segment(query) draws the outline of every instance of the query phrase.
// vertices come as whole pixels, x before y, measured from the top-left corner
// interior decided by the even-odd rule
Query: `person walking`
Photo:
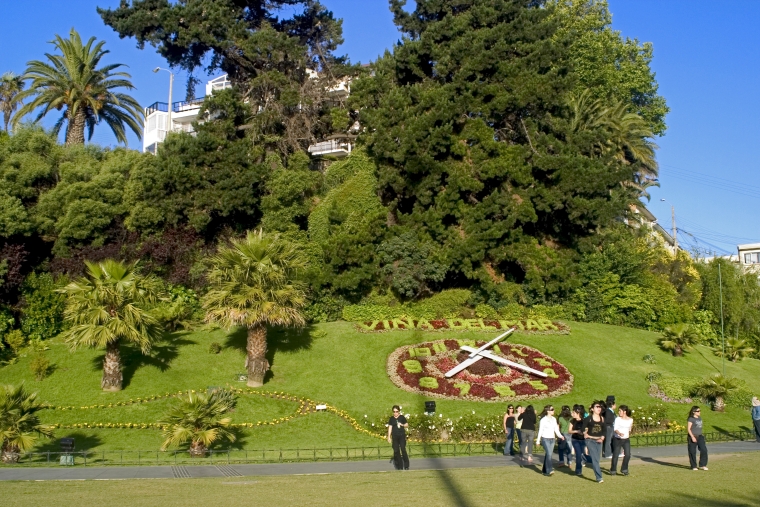
[[[564,439],[559,443],[558,448],[559,460],[560,462],[559,467],[568,466],[569,468],[571,461],[571,456],[573,453],[573,447],[571,441],[571,435],[569,429],[572,418],[572,414],[569,406],[563,406],[559,416],[557,419],[560,430],[564,437]]]
[[[550,405],[546,405],[541,413],[538,432],[536,439],[536,443],[540,443],[543,448],[545,453],[543,462],[542,471],[545,476],[550,476],[554,474],[552,463],[552,456],[555,443],[555,435],[563,442],[564,436],[560,431],[558,423],[554,416],[554,407]]]
[[[521,452],[523,443],[522,432],[521,427],[522,429],[522,420],[518,417],[524,412],[524,408],[520,405],[515,406],[515,431],[517,436],[518,444],[518,451]]]
[[[617,465],[620,455],[621,449],[624,453],[624,456],[621,471],[622,475],[628,475],[628,466],[630,459],[631,452],[630,441],[630,434],[634,420],[631,417],[631,411],[627,405],[620,405],[618,416],[615,420],[613,429],[612,450],[612,459],[610,471],[610,475],[617,475]]]
[[[527,461],[531,465],[533,461],[532,455],[533,453],[533,444],[536,426],[536,414],[533,405],[528,405],[522,413],[516,418],[522,423],[521,428],[523,443],[521,449],[521,461]]]
[[[707,471],[708,454],[703,433],[703,422],[701,418],[701,409],[697,406],[693,406],[690,411],[687,421],[688,441],[688,452],[690,463],[692,470],[698,470],[696,454],[699,448],[699,469]]]
[[[575,471],[576,475],[581,476],[584,460],[585,439],[583,434],[584,410],[583,406],[576,405],[572,413],[572,419],[570,425],[569,431],[571,435],[571,441],[574,451],[576,463]]]
[[[585,443],[595,476],[597,482],[602,484],[603,480],[600,465],[600,459],[603,445],[606,435],[606,427],[604,418],[602,415],[603,403],[599,401],[593,404],[591,414],[583,421],[583,428]]]
[[[394,466],[396,470],[408,470],[410,465],[408,455],[406,449],[406,429],[408,426],[408,422],[404,415],[400,413],[400,408],[397,404],[392,407],[393,415],[389,418],[388,425],[388,432],[387,439],[392,445],[394,456]]]
[[[753,421],[754,429],[757,443],[760,443],[760,400],[756,397],[752,397],[752,405],[751,414]]]
[[[514,448],[515,426],[516,416],[514,412],[514,407],[510,404],[508,407],[503,419],[503,428],[506,436],[506,440],[504,450],[504,456],[515,456]]]
[[[605,421],[606,429],[605,427],[605,432],[604,450],[603,455],[605,459],[610,459],[612,456],[612,451],[611,447],[614,434],[614,425],[616,417],[615,411],[616,405],[614,395],[609,395],[605,400],[603,414]]]

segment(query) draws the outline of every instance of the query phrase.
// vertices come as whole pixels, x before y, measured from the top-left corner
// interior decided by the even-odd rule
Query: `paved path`
[[[26,467],[0,467],[0,481],[17,480],[25,481],[76,480],[160,479],[181,478],[230,477],[295,475],[308,474],[329,474],[367,472],[383,472],[394,471],[392,465],[386,460],[301,463],[208,465],[180,466],[86,467],[52,467],[48,468]],[[515,466],[519,465],[517,460],[497,455],[481,456],[413,459],[411,463],[412,470],[431,470]],[[632,449],[632,461],[638,460],[661,464],[671,464],[673,457],[686,458],[686,445],[661,447],[640,447]],[[760,444],[752,442],[709,443],[708,449],[710,455],[760,451]],[[603,460],[604,469],[609,461]],[[540,458],[534,461],[540,463]]]

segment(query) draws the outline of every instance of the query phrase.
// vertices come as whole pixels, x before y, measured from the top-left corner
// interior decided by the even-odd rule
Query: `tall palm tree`
[[[25,85],[23,77],[17,75],[12,72],[5,72],[0,78],[0,110],[3,114],[4,130],[8,133],[8,128],[13,114],[20,103],[19,93],[22,92]]]
[[[72,27],[68,40],[57,35],[52,43],[61,54],[45,54],[49,62],[36,60],[28,62],[24,78],[31,81],[30,88],[20,93],[21,98],[34,97],[31,101],[25,104],[14,118],[14,124],[22,116],[42,107],[37,117],[37,121],[54,109],[64,112],[54,126],[54,132],[58,133],[66,122],[66,145],[85,144],[85,128],[91,140],[96,125],[103,121],[110,127],[119,142],[127,143],[125,124],[140,138],[143,112],[138,102],[128,94],[114,91],[121,88],[134,89],[127,72],[114,72],[124,64],[112,64],[99,67],[100,61],[109,51],[103,50],[104,40],[95,44],[95,37],[91,37],[84,45],[79,35]]]
[[[64,334],[65,340],[75,349],[80,346],[105,348],[106,352],[103,362],[102,390],[121,391],[123,377],[120,352],[121,342],[128,342],[138,345],[144,354],[148,354],[154,342],[161,338],[162,331],[158,321],[142,306],[157,301],[159,291],[155,278],[139,276],[134,265],[128,266],[121,262],[113,260],[107,260],[99,263],[86,262],[88,276],[72,282],[60,290],[67,298],[64,318],[71,326]]]
[[[301,311],[306,302],[305,285],[299,276],[307,267],[307,259],[294,244],[275,235],[266,235],[260,230],[257,234],[249,231],[245,239],[231,242],[229,246],[220,247],[218,253],[210,259],[212,267],[207,277],[212,287],[203,300],[207,314],[207,321],[221,323],[224,327],[244,326],[248,329],[246,366],[248,373],[248,386],[257,387],[263,385],[264,377],[270,366],[266,357],[267,349],[267,325],[301,326],[306,322]]]
[[[737,362],[750,355],[756,350],[748,345],[747,340],[736,338],[732,338],[725,341],[725,354],[728,359],[733,362]],[[723,357],[723,352],[722,348],[714,348],[714,354],[719,357]]]
[[[712,402],[712,409],[716,411],[723,412],[725,409],[725,396],[739,387],[739,382],[736,378],[725,377],[719,373],[706,379],[699,385],[695,389],[695,394]]]
[[[209,446],[219,439],[224,438],[232,442],[236,440],[235,435],[226,428],[230,425],[231,419],[225,416],[234,405],[234,397],[229,396],[229,391],[218,390],[209,395],[191,392],[181,398],[181,402],[173,406],[161,422],[167,426],[164,432],[165,440],[162,445],[162,451],[171,446],[178,446],[190,442],[189,454],[193,457],[201,457],[205,455]]]
[[[36,399],[38,393],[31,393],[26,390],[23,384],[16,387],[7,385],[0,388],[0,436],[2,460],[5,463],[14,463],[18,461],[21,453],[31,448],[39,437],[51,438],[53,434],[52,428],[41,424],[37,412],[43,409],[43,405]]]
[[[665,350],[672,351],[673,355],[677,357],[683,356],[685,350],[689,349],[698,342],[699,336],[690,324],[680,323],[666,327],[663,332],[663,336],[659,340],[660,346]]]

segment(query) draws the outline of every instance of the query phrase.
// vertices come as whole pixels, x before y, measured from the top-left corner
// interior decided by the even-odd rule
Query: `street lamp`
[[[152,72],[157,73],[161,70],[168,72],[170,75],[170,81],[168,101],[168,110],[167,125],[166,129],[169,133],[172,129],[172,94],[174,75],[169,69],[165,69],[160,67],[156,67]]]

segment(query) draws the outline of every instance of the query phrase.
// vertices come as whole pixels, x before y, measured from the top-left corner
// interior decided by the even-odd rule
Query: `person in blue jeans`
[[[540,417],[539,426],[536,438],[537,444],[539,441],[545,451],[542,469],[543,475],[550,476],[554,474],[552,463],[552,456],[555,443],[555,435],[560,441],[564,441],[564,437],[559,428],[557,421],[554,416],[554,407],[551,405],[547,405],[542,412]]]
[[[575,453],[575,459],[576,463],[575,470],[576,475],[581,476],[583,471],[583,465],[584,461],[583,457],[585,453],[585,440],[583,432],[583,420],[584,410],[582,406],[576,405],[572,413],[572,419],[570,423],[569,430],[571,437],[571,443]]]
[[[756,441],[760,443],[760,400],[756,397],[752,397],[752,405],[751,414],[755,431]]]
[[[504,451],[504,455],[515,456],[514,447],[514,439],[516,432],[515,424],[516,416],[514,412],[514,407],[510,404],[508,407],[503,419],[503,427],[506,437]]]
[[[585,443],[596,479],[598,483],[604,482],[602,476],[600,465],[601,454],[604,440],[606,436],[606,426],[604,418],[602,415],[603,403],[601,401],[593,403],[592,412],[583,422],[583,427]]]

